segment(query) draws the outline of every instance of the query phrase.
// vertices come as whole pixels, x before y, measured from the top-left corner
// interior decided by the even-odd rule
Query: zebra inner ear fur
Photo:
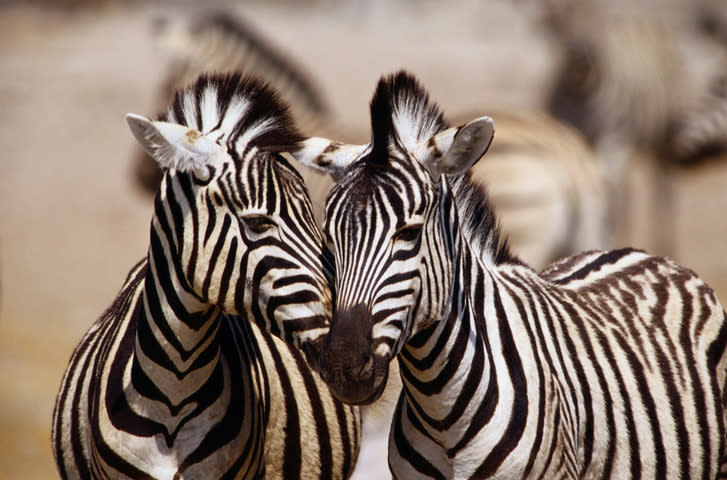
[[[183,171],[202,171],[205,166],[210,165],[213,161],[223,150],[221,146],[195,129],[172,123],[160,121],[153,121],[146,117],[130,113],[126,115],[126,119],[133,134],[143,149],[158,162],[161,167]]]
[[[435,177],[444,174],[456,175],[464,173],[482,157],[488,150],[494,135],[494,123],[491,118],[484,116],[471,121],[457,128],[450,128],[435,135],[423,145],[423,162]]]
[[[362,145],[346,144],[319,137],[312,137],[300,143],[299,149],[290,152],[295,159],[302,164],[313,169],[330,174],[333,179],[337,181],[341,178],[348,166],[358,159],[366,149],[368,145]]]

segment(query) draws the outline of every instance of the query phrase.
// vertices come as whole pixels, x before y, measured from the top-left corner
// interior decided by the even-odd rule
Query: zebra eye
[[[398,241],[411,242],[415,241],[421,233],[422,228],[422,224],[413,224],[411,225],[406,225],[398,230],[394,235],[394,239]]]
[[[248,215],[241,218],[243,222],[244,222],[248,229],[255,233],[260,234],[264,233],[278,226],[272,219],[266,216],[262,215]]]

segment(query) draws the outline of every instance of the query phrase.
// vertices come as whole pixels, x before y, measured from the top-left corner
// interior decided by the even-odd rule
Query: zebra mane
[[[178,91],[168,111],[160,116],[159,120],[182,125],[198,130],[204,135],[211,133],[215,140],[233,150],[239,155],[247,148],[256,147],[268,151],[287,151],[297,149],[303,138],[296,128],[288,107],[273,89],[257,78],[236,73],[230,74],[203,74],[194,83],[183,90]]]
[[[408,150],[412,150],[416,144],[423,140],[431,137],[448,126],[440,109],[434,102],[430,101],[429,94],[416,78],[403,70],[389,76],[381,77],[370,104],[372,131],[372,152],[369,158],[369,164],[375,167],[382,167],[386,166],[375,162],[388,159],[388,147],[391,141],[398,141]]]
[[[462,234],[468,241],[474,253],[487,265],[514,264],[523,263],[511,252],[507,238],[501,231],[500,226],[485,188],[473,181],[469,171],[464,175],[447,176],[457,209]]]

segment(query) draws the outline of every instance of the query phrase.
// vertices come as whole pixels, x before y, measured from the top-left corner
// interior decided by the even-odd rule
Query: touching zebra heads
[[[493,136],[493,124],[486,116],[450,129],[422,86],[410,74],[403,72],[381,79],[371,102],[373,141],[365,146],[342,145],[322,139],[310,139],[297,155],[303,163],[331,172],[338,180],[327,201],[325,233],[330,237],[336,264],[336,299],[330,332],[322,347],[320,371],[336,396],[347,402],[364,404],[375,400],[385,382],[389,362],[397,358],[404,385],[390,433],[389,463],[395,478],[714,478],[725,471],[725,413],[727,353],[727,321],[713,291],[690,271],[668,260],[631,249],[587,253],[564,259],[539,274],[510,254],[484,192],[473,185],[466,171],[488,148]]]
[[[299,351],[268,331],[272,331],[315,355],[317,337],[327,330],[331,309],[330,255],[314,222],[310,200],[301,176],[277,151],[296,148],[301,140],[284,105],[269,87],[253,78],[231,75],[202,76],[195,84],[177,94],[168,112],[158,122],[132,114],[126,119],[141,145],[166,171],[154,204],[148,256],[132,269],[116,301],[94,324],[73,353],[57,399],[53,427],[54,454],[62,478],[347,478],[354,468],[359,447],[360,412],[336,400]]]

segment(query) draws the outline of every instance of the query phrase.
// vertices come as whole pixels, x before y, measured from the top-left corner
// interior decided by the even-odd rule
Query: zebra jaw
[[[224,148],[216,142],[195,129],[181,125],[160,121],[155,121],[143,116],[130,113],[125,116],[132,132],[142,148],[159,163],[162,168],[167,168],[185,172],[192,171],[196,173],[204,173],[204,167],[215,164],[220,154],[225,154]]]

